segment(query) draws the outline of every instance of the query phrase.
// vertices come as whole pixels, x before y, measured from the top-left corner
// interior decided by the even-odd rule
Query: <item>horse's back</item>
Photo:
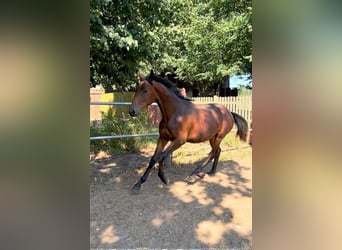
[[[219,136],[223,137],[228,133],[230,132],[233,127],[234,123],[234,118],[232,114],[224,105],[215,103],[211,105],[213,106],[211,107],[215,107],[216,110],[219,110],[219,112],[222,116],[220,129],[218,133]]]
[[[188,128],[187,141],[190,142],[202,142],[210,139],[216,136],[222,136],[222,137],[230,131],[233,126],[233,117],[229,111],[221,104],[197,104],[192,106],[193,110],[187,110],[187,115],[185,115],[181,122],[183,126]]]
[[[204,110],[207,112],[215,112],[217,116],[217,117],[222,119],[222,122],[227,121],[234,121],[234,119],[231,113],[224,105],[216,103],[211,103],[209,104],[196,104],[196,108],[200,110]]]

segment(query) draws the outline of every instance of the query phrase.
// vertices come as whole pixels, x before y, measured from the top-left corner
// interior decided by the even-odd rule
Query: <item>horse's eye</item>
[[[146,88],[144,91],[143,89],[143,93],[147,93],[147,92]]]

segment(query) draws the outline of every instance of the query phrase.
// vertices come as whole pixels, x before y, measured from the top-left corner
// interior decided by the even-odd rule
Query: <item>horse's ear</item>
[[[143,78],[144,77],[142,73],[140,72],[138,72],[138,77],[141,82]]]
[[[152,69],[151,70],[149,76],[149,81],[152,81],[154,77],[154,73]]]

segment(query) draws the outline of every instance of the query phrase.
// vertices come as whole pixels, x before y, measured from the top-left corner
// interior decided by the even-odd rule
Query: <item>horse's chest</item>
[[[160,129],[159,132],[161,138],[172,141],[173,140],[175,139],[175,136],[169,129],[165,128],[164,129]]]
[[[159,128],[159,132],[161,137],[168,140],[174,140],[177,136],[177,131],[179,131],[179,126],[173,126],[168,123],[164,122],[161,122]]]
[[[161,121],[160,125],[159,126],[159,131],[160,137],[164,138],[165,139],[169,140],[170,135],[171,136],[170,132],[167,127],[167,123],[166,125],[165,122]]]

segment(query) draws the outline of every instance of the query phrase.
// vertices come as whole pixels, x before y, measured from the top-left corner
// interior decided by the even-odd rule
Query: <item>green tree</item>
[[[251,1],[217,1],[201,2],[193,9],[195,13],[191,22],[186,28],[184,41],[185,49],[179,62],[177,71],[183,79],[192,80],[221,81],[225,77],[235,74],[252,73],[251,68],[252,58],[251,54],[252,50],[251,36],[252,32],[251,19],[252,10],[251,6]]]
[[[90,0],[90,86],[102,84],[107,92],[120,88],[134,88],[137,70],[147,72],[152,68],[158,71],[170,71],[175,67],[180,78],[184,80],[201,80],[209,82],[219,81],[223,78],[234,73],[251,73],[251,34],[252,30],[251,21],[251,0],[211,0],[207,1],[199,0],[195,1],[179,0],[150,0],[146,1],[138,0],[120,0],[116,1],[104,0]]]

